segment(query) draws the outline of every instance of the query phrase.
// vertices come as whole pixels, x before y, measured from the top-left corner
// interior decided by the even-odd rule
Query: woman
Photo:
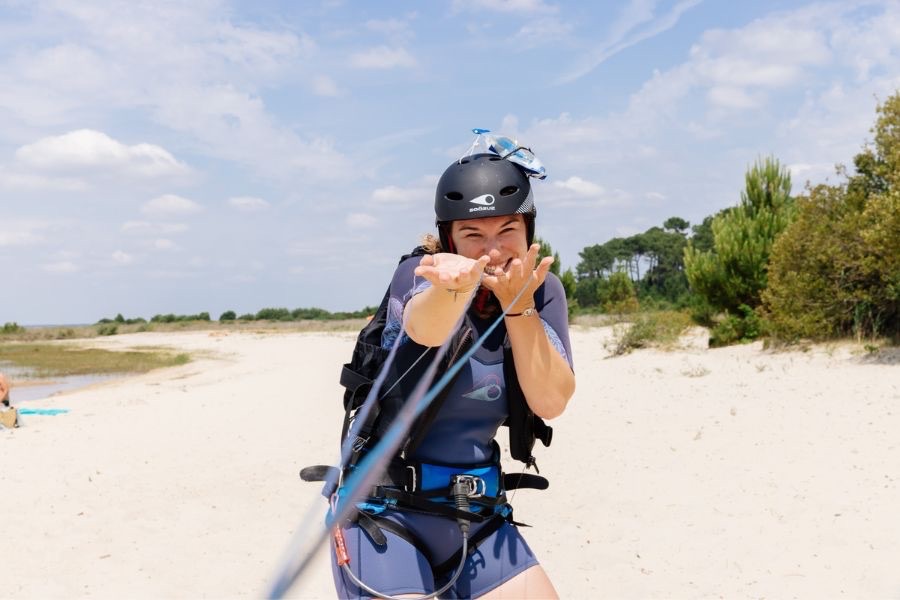
[[[535,212],[529,178],[516,164],[494,154],[476,154],[452,163],[437,185],[435,207],[440,243],[432,238],[434,253],[409,257],[400,263],[393,277],[382,348],[390,348],[401,335],[397,357],[386,385],[417,365],[416,359],[452,337],[449,362],[477,341],[481,345],[432,408],[417,420],[413,432],[373,493],[360,507],[357,519],[343,528],[335,539],[334,577],[339,597],[422,596],[448,586],[442,597],[555,598],[553,586],[513,522],[504,491],[516,487],[546,487],[546,481],[533,475],[505,477],[499,472],[500,450],[494,439],[500,426],[511,419],[511,445],[530,434],[517,458],[533,465],[530,453],[540,418],[554,418],[562,413],[575,388],[568,334],[565,294],[559,279],[549,273],[553,258],[537,261],[539,246],[533,243]],[[375,439],[390,426],[390,418],[415,382],[404,382],[394,404],[383,398]],[[486,330],[505,311],[503,323],[485,338]],[[344,545],[349,563],[339,567]],[[469,554],[462,553],[464,533]],[[370,443],[368,435],[357,439]]]

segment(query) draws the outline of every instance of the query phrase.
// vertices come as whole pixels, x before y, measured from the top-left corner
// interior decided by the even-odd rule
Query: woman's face
[[[528,251],[526,226],[523,215],[517,214],[456,221],[451,223],[451,236],[457,253],[468,258],[477,259],[486,254],[491,258],[488,271],[498,267],[507,270],[511,261],[515,258],[524,259]]]

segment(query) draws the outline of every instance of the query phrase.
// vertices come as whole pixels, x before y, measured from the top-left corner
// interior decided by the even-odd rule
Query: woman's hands
[[[500,265],[493,269],[489,266],[485,268],[482,280],[483,286],[492,291],[499,301],[503,309],[512,312],[520,312],[534,305],[534,293],[543,283],[554,260],[552,257],[545,257],[536,265],[538,253],[541,247],[537,244],[532,244],[528,250],[524,260],[516,258],[511,261],[505,271]],[[527,287],[514,306],[510,306],[516,297],[527,284]],[[491,260],[500,259],[499,252],[496,257],[490,256]],[[492,249],[491,254],[498,252]]]
[[[537,264],[537,258],[540,248],[539,244],[532,244],[528,250],[524,259],[513,258],[508,265],[496,264],[502,257],[498,250],[491,250],[489,254],[476,259],[470,259],[458,254],[442,253],[424,256],[415,271],[416,275],[425,278],[434,286],[452,292],[469,292],[480,282],[495,294],[504,310],[508,308],[513,312],[518,312],[534,305],[533,298],[534,293],[543,283],[554,260],[552,257],[546,257]],[[514,307],[509,307],[526,284],[527,286]]]

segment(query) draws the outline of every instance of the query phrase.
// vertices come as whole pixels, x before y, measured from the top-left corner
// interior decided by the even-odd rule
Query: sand
[[[677,351],[641,350],[620,358],[606,358],[609,328],[572,331],[578,389],[566,414],[552,422],[555,432],[552,448],[538,447],[538,465],[552,483],[548,491],[519,490],[513,498],[517,519],[533,525],[525,534],[563,598],[895,598],[900,596],[900,371],[896,354],[870,355],[856,345],[819,346],[805,352],[772,353],[755,344],[708,351],[701,334]],[[334,460],[341,417],[338,373],[352,346],[353,334],[237,333],[222,335],[194,332],[113,336],[91,342],[106,347],[165,346],[193,352],[198,359],[188,365],[109,382],[30,403],[26,406],[71,409],[62,416],[24,416],[22,429],[0,431],[0,566],[3,598],[238,598],[263,596],[293,534],[311,505],[325,508],[317,485],[298,480],[301,466]],[[334,597],[325,549],[312,568],[289,593],[290,598]]]

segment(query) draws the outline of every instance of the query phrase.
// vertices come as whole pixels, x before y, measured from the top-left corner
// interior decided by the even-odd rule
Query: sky
[[[559,252],[563,269],[574,268],[584,247],[644,231],[675,215],[697,224],[706,216],[739,202],[745,170],[762,157],[773,156],[790,169],[796,194],[809,183],[836,182],[835,164],[848,164],[870,139],[877,104],[900,89],[900,3],[893,1],[837,1],[608,0],[600,2],[529,0],[230,2],[224,1],[0,0],[0,324],[85,324],[117,315],[149,318],[156,314],[244,313],[272,307],[354,310],[379,302],[398,258],[434,228],[434,187],[442,171],[468,149],[476,126],[506,135],[531,148],[548,169],[548,179],[534,183],[538,234]]]

